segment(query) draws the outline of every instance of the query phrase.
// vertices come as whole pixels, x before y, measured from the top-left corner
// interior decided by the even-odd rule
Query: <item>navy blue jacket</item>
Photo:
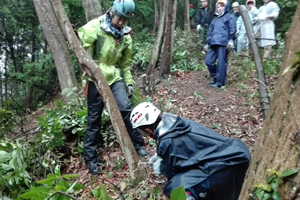
[[[209,33],[207,37],[206,43],[210,46],[215,45],[227,46],[228,43],[230,39],[234,40],[235,39],[236,29],[236,19],[230,12],[229,14],[230,6],[229,1],[226,5],[224,14],[222,15],[218,15],[216,9],[215,15],[217,15],[210,25],[209,29]]]
[[[241,141],[237,139],[225,137],[199,123],[167,113],[163,113],[161,124],[157,130],[156,136],[157,144],[157,154],[163,159],[160,168],[162,174],[169,179],[164,188],[164,192],[169,198],[172,191],[183,184],[185,189],[192,187],[200,183],[204,183],[207,178],[212,174],[226,167],[250,162],[250,153],[246,145]]]

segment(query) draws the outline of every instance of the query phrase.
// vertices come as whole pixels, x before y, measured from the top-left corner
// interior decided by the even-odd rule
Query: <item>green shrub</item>
[[[3,109],[0,108],[0,132],[2,136],[7,132],[10,131],[14,130],[13,129],[13,124],[14,124],[13,122],[14,112],[9,110]]]
[[[197,36],[190,32],[184,31],[180,29],[176,29],[174,35],[174,40],[172,53],[171,72],[175,72],[179,70],[183,72],[188,71],[192,71],[201,70],[206,67],[205,66],[204,60],[200,53],[200,45],[198,42],[199,40]]]
[[[40,184],[44,186],[33,187],[35,186],[30,186],[30,190],[21,195],[20,196],[19,198],[23,199],[42,200],[46,199],[51,196],[52,196],[51,200],[52,199],[66,200],[71,199],[63,194],[67,194],[71,196],[70,194],[75,194],[80,190],[84,188],[83,184],[78,184],[77,181],[73,183],[72,183],[68,181],[69,179],[78,177],[78,175],[77,174],[73,174],[61,175],[60,168],[59,166],[56,166],[55,170],[55,174],[48,174],[47,179],[41,180],[42,181],[37,181],[36,184]]]
[[[31,183],[32,179],[27,170],[30,165],[32,157],[33,152],[33,148],[28,145],[22,144],[20,142],[17,138],[16,143],[11,142],[6,139],[6,141],[0,143],[0,190],[3,196],[7,195],[7,197],[12,198],[16,198],[19,192],[29,187]]]

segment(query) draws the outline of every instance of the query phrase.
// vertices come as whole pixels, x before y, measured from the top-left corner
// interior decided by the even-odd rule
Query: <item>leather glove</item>
[[[203,48],[203,49],[207,54],[209,47],[209,45],[207,43]]]
[[[229,40],[228,45],[227,43],[227,47],[228,51],[232,51],[234,49],[234,45],[233,40]]]
[[[161,159],[160,155],[159,157],[157,153],[149,159],[148,163],[151,165],[155,164],[153,163],[155,162],[159,159]]]
[[[134,90],[132,85],[128,85],[128,97],[131,98],[133,94],[133,92]]]
[[[199,23],[197,26],[197,32],[200,32],[202,29],[201,25]]]
[[[155,174],[160,175],[161,173],[160,168],[162,160],[162,159],[160,156],[153,164],[153,169],[155,173]]]

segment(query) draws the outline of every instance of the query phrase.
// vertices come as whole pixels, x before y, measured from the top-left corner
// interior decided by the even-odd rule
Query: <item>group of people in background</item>
[[[227,69],[227,56],[230,51],[234,51],[238,55],[246,57],[249,55],[248,39],[247,37],[246,30],[243,19],[240,15],[239,10],[239,3],[235,1],[232,5],[232,10],[230,13],[230,3],[226,0],[218,0],[216,4],[216,10],[213,14],[208,7],[208,0],[201,0],[198,11],[194,11],[192,16],[190,12],[190,17],[195,19],[194,20],[197,32],[201,43],[200,48],[201,54],[206,54],[205,61],[212,79],[209,83],[211,87],[216,88],[224,86],[225,84]],[[254,34],[258,42],[259,47],[264,48],[263,61],[265,61],[271,57],[272,46],[276,45],[275,30],[274,20],[278,17],[280,9],[276,3],[271,0],[263,0],[264,5],[257,9],[255,0],[246,0],[246,7],[253,28]]]

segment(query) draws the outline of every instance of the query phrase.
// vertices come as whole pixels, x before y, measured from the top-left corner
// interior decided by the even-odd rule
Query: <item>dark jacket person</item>
[[[140,132],[155,138],[157,144],[156,155],[149,159],[149,163],[153,164],[153,168],[156,174],[162,174],[168,178],[168,181],[164,187],[164,194],[170,198],[170,194],[174,189],[183,185],[186,191],[188,200],[200,199],[219,200],[237,200],[239,195],[250,160],[250,153],[246,145],[241,140],[224,137],[218,133],[206,127],[199,123],[168,113],[163,113],[151,103],[143,102],[134,108],[130,117],[133,127]]]

